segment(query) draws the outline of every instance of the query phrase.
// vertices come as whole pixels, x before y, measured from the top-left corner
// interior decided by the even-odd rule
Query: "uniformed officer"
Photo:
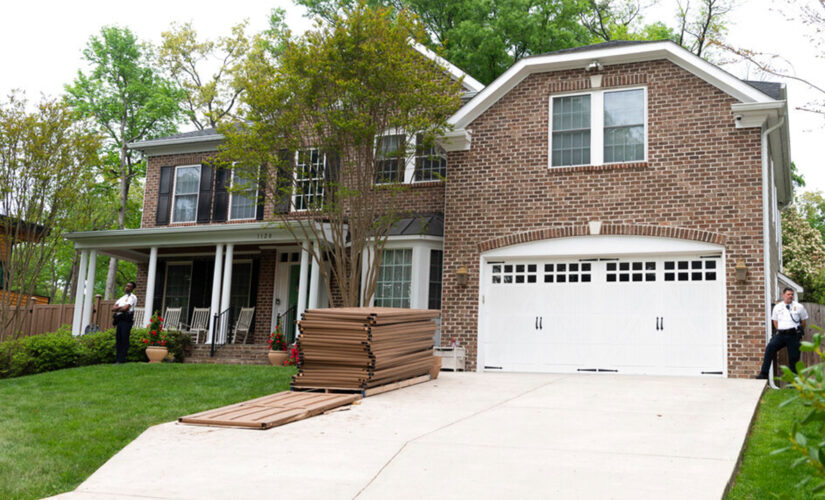
[[[794,300],[794,291],[790,288],[784,288],[782,296],[783,300],[774,306],[772,314],[773,325],[777,332],[767,345],[762,366],[756,379],[768,379],[770,365],[776,354],[783,346],[788,348],[789,368],[796,374],[796,364],[800,358],[800,343],[808,317],[808,313],[803,306]]]

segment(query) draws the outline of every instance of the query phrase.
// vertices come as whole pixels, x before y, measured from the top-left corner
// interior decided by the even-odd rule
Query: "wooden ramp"
[[[188,424],[256,429],[267,429],[314,416],[339,407],[351,404],[361,398],[361,394],[335,394],[285,391],[271,395],[216,409],[210,410],[179,418],[179,422]]]

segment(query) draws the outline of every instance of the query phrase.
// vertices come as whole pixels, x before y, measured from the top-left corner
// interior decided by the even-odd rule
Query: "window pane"
[[[404,182],[405,155],[405,135],[378,136],[376,151],[376,182],[381,183]]]
[[[196,215],[197,195],[176,195],[175,200],[173,222],[190,222],[195,221]]]
[[[230,219],[251,219],[256,217],[256,209],[257,187],[256,183],[248,179],[244,179],[233,171],[232,176],[232,185],[244,191],[231,193]]]
[[[414,181],[442,180],[446,175],[447,158],[445,153],[439,146],[432,144],[425,144],[423,141],[423,136],[419,134],[416,139],[415,173],[414,177]]]
[[[604,124],[606,127],[630,125],[639,125],[644,123],[644,97],[643,90],[633,90],[613,92],[606,92],[604,95]]]
[[[180,167],[176,169],[176,173],[175,194],[196,194],[198,193],[200,178],[200,167],[194,166],[196,167]]]
[[[410,307],[412,249],[396,249],[394,250],[384,250],[376,284],[375,306],[382,307]]]
[[[300,210],[317,209],[322,207],[324,198],[324,180],[326,155],[315,149],[301,150],[297,153],[295,181],[294,198],[293,202],[295,210]]]

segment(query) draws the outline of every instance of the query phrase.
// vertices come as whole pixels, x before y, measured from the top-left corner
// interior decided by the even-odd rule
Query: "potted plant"
[[[159,317],[158,313],[156,310],[151,318],[150,323],[145,336],[142,340],[146,347],[146,353],[150,363],[161,363],[168,353],[166,335],[163,329],[163,318]]]
[[[270,335],[268,343],[269,345],[268,358],[271,365],[283,365],[286,360],[288,355],[286,342],[279,325],[278,325]]]
[[[296,342],[289,346],[288,357],[284,360],[283,365],[286,366],[294,366],[298,365],[300,353]]]

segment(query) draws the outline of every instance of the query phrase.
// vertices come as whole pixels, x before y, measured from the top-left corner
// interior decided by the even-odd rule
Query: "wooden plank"
[[[267,429],[314,416],[336,408],[350,404],[361,398],[361,394],[326,394],[286,391],[243,402],[178,418],[179,423],[189,424],[257,429]]]

